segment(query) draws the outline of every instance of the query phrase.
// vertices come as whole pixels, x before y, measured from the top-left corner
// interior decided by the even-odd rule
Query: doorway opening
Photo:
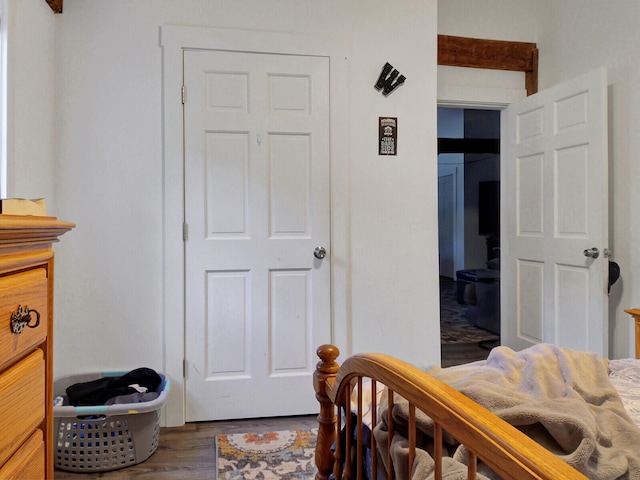
[[[486,358],[490,349],[500,344],[500,110],[438,107],[438,201],[439,223],[440,312],[442,367]]]

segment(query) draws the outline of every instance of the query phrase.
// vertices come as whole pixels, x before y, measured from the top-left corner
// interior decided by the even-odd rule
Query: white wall
[[[437,218],[436,187],[437,163],[424,161],[436,157],[436,2],[364,0],[351,1],[249,0],[153,0],[93,2],[65,0],[63,14],[55,17],[57,125],[57,215],[78,225],[57,247],[55,375],[84,371],[120,369],[145,365],[171,372],[181,372],[181,364],[164,365],[166,350],[181,339],[163,337],[163,193],[162,54],[159,44],[159,27],[166,24],[207,26],[340,36],[350,44],[348,87],[348,118],[337,119],[348,134],[347,197],[340,216],[346,219],[347,258],[340,259],[347,271],[346,292],[336,292],[338,316],[348,319],[340,345],[345,354],[357,351],[384,351],[420,365],[439,363],[437,231],[431,219]],[[377,120],[380,115],[399,117],[398,157],[377,156]],[[388,60],[408,78],[405,84],[386,98],[373,88],[382,67]],[[169,406],[172,419],[181,414],[181,400],[174,395]],[[182,378],[174,377],[175,392],[182,393]],[[172,328],[183,318],[167,318]],[[182,255],[182,248],[167,254]]]
[[[7,36],[2,38],[6,43],[3,62],[11,65],[3,73],[6,86],[7,118],[7,136],[3,147],[7,162],[7,196],[31,198],[45,197],[50,211],[55,210],[54,187],[55,120],[54,115],[55,95],[54,72],[55,44],[54,13],[43,0],[2,0],[2,23]]]
[[[538,38],[539,17],[545,14],[544,9],[536,7],[539,2],[532,2],[528,0],[481,0],[470,2],[466,0],[441,0],[438,4],[438,33],[442,34],[478,38],[531,42],[536,42]]]
[[[634,1],[580,0],[545,1],[533,2],[526,0],[484,0],[472,2],[461,0],[439,1],[438,32],[445,34],[531,42],[537,42],[539,49],[539,88],[543,89],[603,66],[608,69],[609,93],[609,134],[610,248],[613,252],[613,259],[621,266],[621,279],[613,286],[610,298],[610,357],[615,358],[633,356],[632,323],[624,309],[637,307],[640,303],[637,272],[640,267],[640,218],[633,207],[638,204],[640,194],[636,187],[640,179],[640,164],[637,160],[640,150],[640,137],[635,130],[640,118],[640,68],[637,61],[637,49],[640,44],[640,31],[637,27],[637,20],[640,16],[640,3]]]

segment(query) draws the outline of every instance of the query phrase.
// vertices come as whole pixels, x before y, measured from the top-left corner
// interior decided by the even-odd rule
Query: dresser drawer
[[[4,463],[31,435],[41,424],[45,416],[45,364],[43,350],[37,349],[21,361],[0,374],[0,445],[0,466]]]
[[[0,277],[0,369],[16,358],[33,348],[46,339],[48,320],[48,295],[47,272],[43,267]],[[11,332],[11,319],[12,313],[17,311],[19,306],[27,307],[31,310],[36,310],[40,315],[40,324],[34,328],[27,327],[20,334]],[[36,321],[36,314],[31,312],[33,326]]]
[[[17,480],[36,479],[45,479],[45,449],[42,431],[38,429],[33,434],[7,462],[0,470],[0,479],[13,479]]]

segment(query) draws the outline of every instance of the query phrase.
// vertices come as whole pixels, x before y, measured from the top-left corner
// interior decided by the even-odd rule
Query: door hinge
[[[187,241],[188,239],[188,225],[187,223],[183,223],[183,241]]]
[[[182,85],[181,90],[181,100],[183,105],[185,104],[186,100],[186,89],[185,85]]]
[[[185,359],[183,359],[183,378],[185,378],[186,380],[187,375],[187,371],[188,367],[187,360]]]

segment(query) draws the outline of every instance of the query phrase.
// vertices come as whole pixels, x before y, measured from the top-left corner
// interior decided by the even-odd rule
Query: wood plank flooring
[[[147,480],[216,480],[215,457],[215,439],[219,433],[240,433],[250,431],[260,432],[298,428],[312,428],[317,426],[316,415],[306,416],[195,423],[189,423],[181,427],[165,428],[161,429],[158,449],[150,458],[140,464],[109,472],[85,474],[55,470],[55,480],[67,479],[72,480],[90,479]]]
[[[471,344],[467,343],[461,344],[441,344],[441,366],[446,367],[463,364],[486,359],[490,351],[490,347],[495,346],[494,344],[488,344],[484,347],[481,341],[480,345],[476,343]]]

